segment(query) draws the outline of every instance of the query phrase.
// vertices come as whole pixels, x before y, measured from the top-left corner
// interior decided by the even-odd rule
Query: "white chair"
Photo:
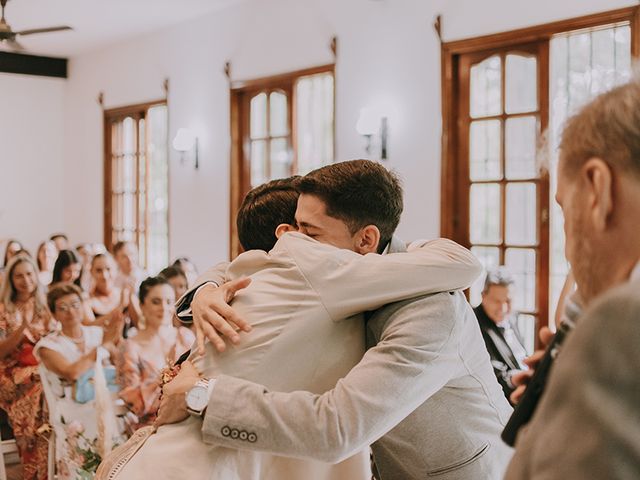
[[[48,454],[48,479],[55,480],[56,458],[56,437],[55,433],[57,428],[63,428],[62,424],[58,421],[56,398],[47,379],[45,367],[41,364],[39,366],[39,371],[45,397],[49,411],[49,422],[52,430],[50,434]]]

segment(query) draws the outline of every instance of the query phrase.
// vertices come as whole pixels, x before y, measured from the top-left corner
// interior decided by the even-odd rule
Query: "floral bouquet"
[[[101,456],[98,452],[97,443],[97,439],[89,439],[84,434],[84,426],[78,421],[73,421],[65,425],[64,429],[66,434],[67,453],[66,458],[60,459],[58,463],[59,472],[62,478],[73,478],[70,474],[74,469],[76,473],[76,480],[92,480],[98,466],[102,460]]]

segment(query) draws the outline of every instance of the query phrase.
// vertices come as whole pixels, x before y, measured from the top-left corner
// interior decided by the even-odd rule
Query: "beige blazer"
[[[550,374],[546,391],[529,425],[518,435],[515,454],[505,477],[510,480],[571,480],[575,479],[638,480],[640,476],[640,281],[635,281],[607,293],[583,314],[573,332],[568,338]]]
[[[251,251],[241,255],[229,265],[225,273],[226,279],[234,279],[244,275],[252,276],[252,284],[237,295],[232,306],[252,322],[253,332],[242,336],[241,344],[220,354],[209,345],[205,357],[196,363],[206,377],[215,377],[225,374],[260,383],[279,391],[307,390],[318,394],[328,390],[360,360],[366,347],[362,317],[352,318],[357,313],[377,308],[387,303],[447,288],[466,288],[480,273],[479,263],[468,251],[447,240],[437,240],[409,253],[386,255],[369,254],[364,256],[319,243],[301,234],[291,233],[283,236],[271,252]],[[115,478],[144,478],[164,479],[179,478],[254,479],[369,479],[368,448],[363,448],[336,465],[305,459],[292,459],[265,453],[240,450],[242,446],[224,447],[202,442],[202,421],[191,418],[179,424],[164,426],[148,438]],[[255,431],[229,429],[228,435],[248,442],[255,441]],[[235,398],[235,408],[241,411],[247,409],[242,398]],[[217,414],[209,408],[206,416]]]
[[[261,385],[225,375],[218,377],[208,408],[203,431],[206,442],[227,447],[246,448],[336,463],[371,443],[381,480],[403,480],[433,478],[445,480],[501,479],[512,451],[498,438],[512,411],[494,375],[475,315],[461,292],[447,291],[385,306],[368,319],[367,328],[369,349],[359,364],[330,391],[320,395],[309,392],[278,393]],[[255,442],[230,435],[234,430],[255,433]],[[393,289],[393,279],[389,278],[387,286]],[[445,278],[449,275],[443,271],[440,276]],[[396,251],[403,247],[394,243]],[[239,401],[243,408],[236,408]]]

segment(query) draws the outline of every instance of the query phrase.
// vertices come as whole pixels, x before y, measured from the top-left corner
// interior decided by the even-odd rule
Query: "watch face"
[[[209,400],[208,395],[208,389],[202,386],[196,386],[189,391],[186,398],[186,402],[189,409],[196,411],[202,411],[207,405]]]

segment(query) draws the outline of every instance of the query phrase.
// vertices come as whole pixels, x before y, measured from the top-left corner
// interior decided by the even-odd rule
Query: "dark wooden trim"
[[[537,185],[538,195],[538,202],[537,211],[540,215],[538,219],[538,242],[536,272],[536,304],[538,310],[535,341],[536,348],[541,347],[539,336],[537,333],[541,327],[549,325],[549,292],[550,256],[550,246],[551,242],[550,231],[550,175],[548,169],[544,168],[540,173],[540,179]],[[539,43],[538,60],[538,102],[540,113],[538,118],[540,123],[540,134],[538,146],[543,135],[547,132],[550,109],[549,105],[550,59],[550,45],[548,41]]]
[[[162,105],[167,105],[167,98],[156,100],[133,105],[129,105],[125,106],[110,108],[104,110],[105,118],[113,119],[119,117],[125,117],[131,115],[139,114],[141,111],[145,111],[152,107]]]
[[[112,205],[112,163],[111,158],[112,132],[112,126],[107,115],[103,111],[103,136],[104,140],[103,161],[103,170],[104,174],[103,189],[104,212],[103,219],[103,233],[104,245],[108,250],[112,250],[112,224],[111,219],[113,206]]]
[[[67,58],[59,58],[8,52],[0,52],[0,72],[59,78],[68,78],[67,70],[68,62]]]
[[[640,5],[639,7],[635,7],[635,11],[634,11],[630,20],[631,30],[631,53],[632,57],[636,59],[640,57]]]
[[[230,132],[231,138],[230,161],[230,194],[229,227],[230,234],[229,245],[229,261],[237,256],[239,252],[239,244],[237,228],[235,218],[241,203],[241,189],[240,185],[241,179],[241,175],[240,171],[242,167],[241,152],[242,152],[241,143],[240,108],[242,92],[230,90]]]
[[[240,81],[235,81],[231,82],[231,90],[242,90],[265,89],[279,85],[288,82],[292,82],[298,78],[303,76],[307,76],[327,72],[333,72],[335,75],[335,63],[319,66],[271,76],[256,79]]]
[[[460,40],[446,42],[441,46],[447,54],[459,54],[508,47],[515,44],[529,43],[547,39],[556,34],[588,28],[592,28],[599,25],[628,21],[633,24],[638,22],[640,6],[632,6],[615,10],[587,15],[583,16],[525,28]],[[636,33],[633,38],[636,48],[640,47],[639,40],[640,33]]]

